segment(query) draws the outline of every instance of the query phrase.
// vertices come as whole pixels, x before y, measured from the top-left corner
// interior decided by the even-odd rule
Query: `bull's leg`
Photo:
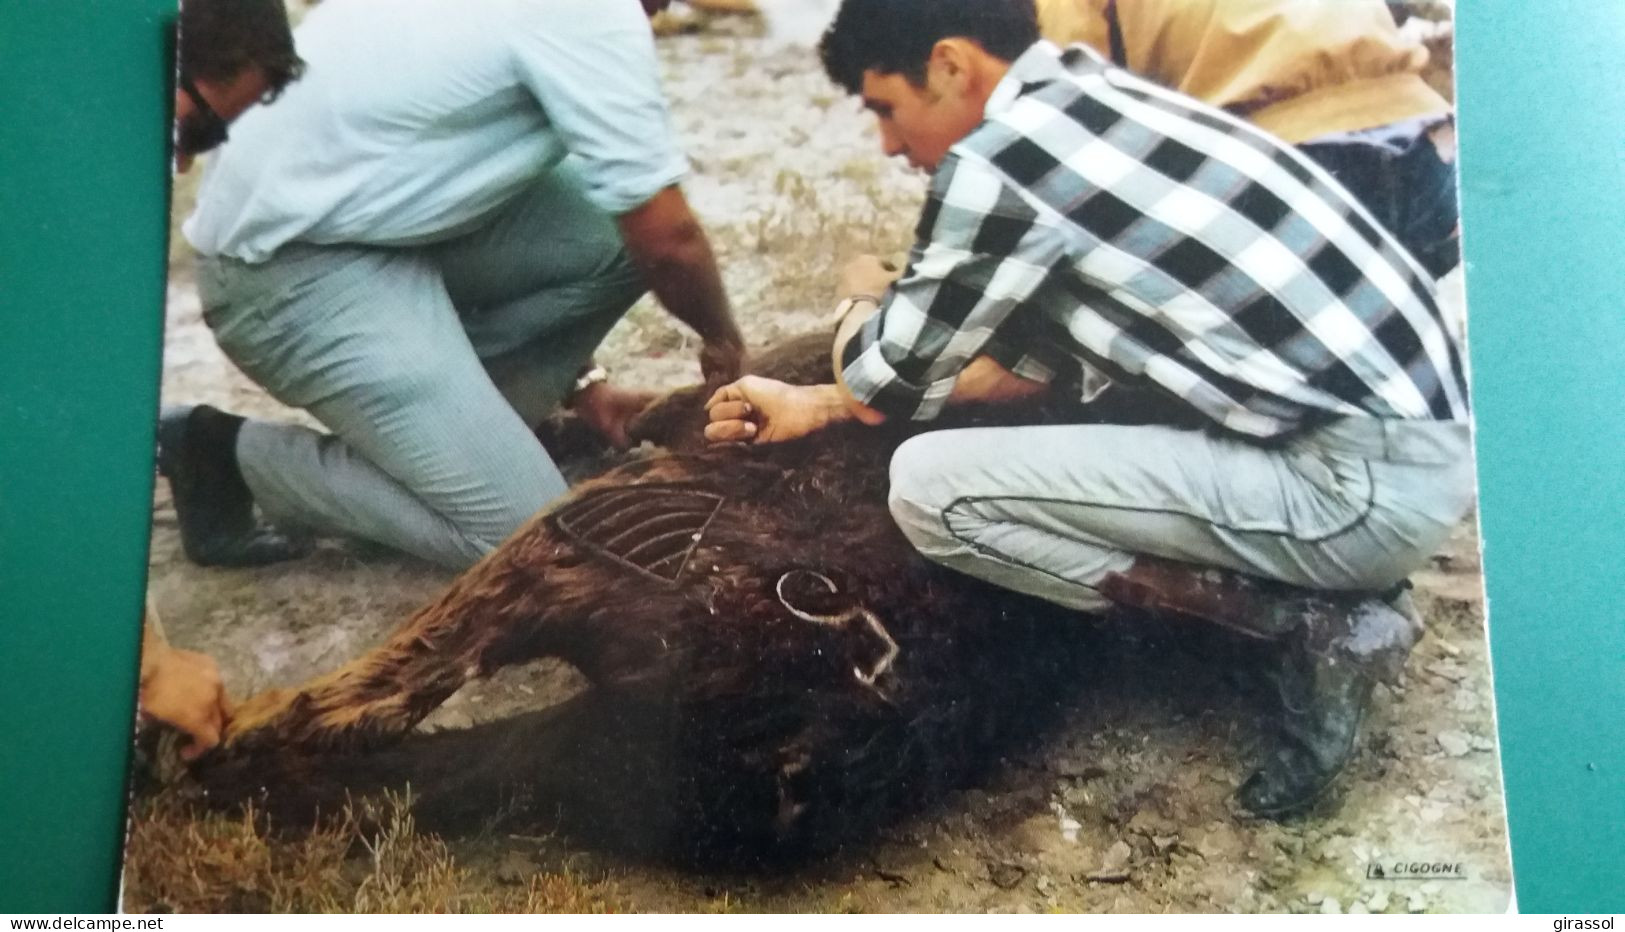
[[[273,690],[254,697],[238,708],[226,733],[222,754],[233,755],[258,748],[334,750],[361,748],[403,734],[468,681],[506,665],[546,656],[560,657],[596,681],[637,673],[668,649],[661,631],[648,625],[623,624],[601,612],[607,589],[617,582],[617,573],[562,535],[549,515],[537,518],[456,581],[442,596],[416,613],[382,645],[342,667],[293,690]],[[631,478],[657,483],[682,470],[674,458],[632,468],[582,489],[572,500],[584,504],[597,487],[617,494]]]
[[[533,657],[524,648],[541,618],[549,587],[513,564],[511,545],[494,553],[456,581],[442,596],[413,615],[385,643],[345,665],[296,689],[271,690],[253,697],[236,709],[225,737],[224,750],[228,754],[265,746],[335,750],[359,748],[406,732],[465,683],[499,666]]]

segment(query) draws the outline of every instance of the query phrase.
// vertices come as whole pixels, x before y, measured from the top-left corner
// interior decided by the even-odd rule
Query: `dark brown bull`
[[[793,443],[755,448],[704,448],[702,393],[693,388],[674,393],[645,412],[633,432],[673,451],[616,467],[539,516],[366,655],[301,687],[256,695],[237,711],[224,746],[197,769],[217,800],[260,795],[271,812],[300,817],[353,791],[410,784],[421,819],[442,828],[474,823],[515,801],[599,842],[690,860],[754,862],[823,851],[871,831],[911,804],[938,798],[1022,738],[1085,677],[1082,619],[926,564],[895,528],[886,507],[888,457],[908,428],[839,428]],[[585,674],[592,688],[559,706],[466,731],[407,736],[415,724],[465,683],[503,666],[545,656],[562,658]],[[828,352],[802,342],[764,359],[758,371],[807,384],[828,377]]]

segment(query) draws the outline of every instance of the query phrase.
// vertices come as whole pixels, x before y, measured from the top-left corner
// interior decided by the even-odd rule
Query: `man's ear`
[[[927,62],[926,75],[926,87],[939,96],[965,97],[971,90],[974,82],[973,53],[978,48],[968,40],[956,36],[939,40],[933,47]]]

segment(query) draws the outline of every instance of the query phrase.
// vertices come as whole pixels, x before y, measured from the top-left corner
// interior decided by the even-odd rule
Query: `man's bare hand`
[[[782,442],[804,436],[850,416],[834,385],[797,386],[756,376],[748,376],[716,390],[706,405],[710,420],[705,430],[706,441],[713,443],[740,442]]]
[[[742,374],[744,363],[744,349],[742,341],[735,339],[718,339],[707,341],[703,346],[700,353],[700,364],[705,383],[709,386],[720,386],[738,380]]]
[[[604,382],[599,382],[579,391],[571,400],[572,407],[583,421],[617,450],[626,450],[630,445],[627,430],[633,418],[647,407],[657,396],[651,393],[625,391]]]
[[[215,661],[205,654],[165,646],[145,663],[140,691],[140,704],[143,714],[181,730],[193,739],[180,751],[184,759],[191,760],[217,745],[231,713],[231,707]]]

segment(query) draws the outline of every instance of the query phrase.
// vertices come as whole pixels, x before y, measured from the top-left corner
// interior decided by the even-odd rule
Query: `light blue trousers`
[[[239,435],[237,452],[245,480],[262,510],[275,519],[297,522],[321,533],[364,538],[458,570],[475,562],[566,489],[566,482],[531,430],[536,422],[568,395],[580,366],[645,288],[626,254],[613,219],[584,200],[568,171],[554,171],[478,229],[442,243],[411,249],[289,243],[263,264],[216,258],[199,260],[199,286],[206,320],[231,361],[282,403],[307,410],[332,432],[251,420]]]
[[[1402,580],[1434,553],[1472,505],[1475,487],[1470,432],[1467,424],[1348,418],[1275,449],[1200,431],[1153,426],[1053,426],[949,430],[916,436],[897,449],[891,465],[891,512],[906,536],[927,558],[996,584],[1084,611],[1101,611],[1110,605],[1096,587],[1108,573],[1126,571],[1140,554],[1229,569],[1317,590],[1382,590]]]

